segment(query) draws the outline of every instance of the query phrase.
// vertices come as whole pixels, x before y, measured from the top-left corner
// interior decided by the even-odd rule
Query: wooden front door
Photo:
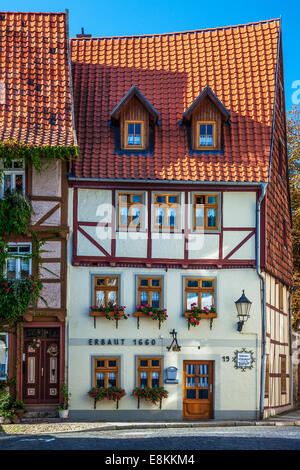
[[[213,418],[213,361],[200,361],[186,360],[183,364],[183,419],[208,419]]]
[[[59,403],[59,373],[60,353],[59,328],[26,328],[24,334],[23,379],[23,402],[30,404],[54,404]]]

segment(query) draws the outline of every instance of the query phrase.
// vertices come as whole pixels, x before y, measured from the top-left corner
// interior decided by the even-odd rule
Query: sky
[[[85,32],[97,37],[148,34],[184,31],[234,25],[282,17],[283,47],[286,103],[287,111],[294,104],[300,104],[300,49],[299,45],[300,17],[300,0],[261,0],[223,1],[217,0],[210,2],[191,0],[131,0],[127,2],[123,0],[106,1],[98,0],[46,0],[42,2],[38,0],[15,0],[12,4],[2,2],[1,9],[9,11],[58,12],[69,9],[70,37],[74,37],[84,27]]]

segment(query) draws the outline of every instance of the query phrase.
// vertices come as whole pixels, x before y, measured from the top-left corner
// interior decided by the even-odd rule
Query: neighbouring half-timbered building
[[[17,285],[21,293],[22,280],[38,274],[38,264],[40,278],[42,282],[41,298],[27,310],[15,333],[1,331],[0,379],[16,379],[16,399],[25,401],[26,407],[32,405],[47,408],[51,405],[55,407],[62,401],[61,386],[65,379],[65,318],[67,310],[66,286],[67,276],[68,198],[67,163],[59,158],[64,149],[74,146],[70,80],[70,62],[68,52],[68,22],[66,13],[11,13],[5,12],[0,14],[1,65],[0,70],[1,92],[0,117],[0,145],[16,146],[16,159],[4,165],[1,183],[1,198],[12,191],[26,196],[31,203],[33,211],[26,234],[10,235],[6,237],[9,247],[9,256],[5,259],[4,274],[11,290]],[[41,159],[42,169],[38,170],[29,157],[25,160],[22,155],[28,150]],[[45,240],[37,257],[25,257],[36,251],[36,243]],[[47,161],[47,155],[53,155]]]
[[[263,417],[291,407],[290,309],[289,305],[292,280],[291,229],[287,169],[283,67],[280,19],[208,30],[147,36],[95,38],[82,34],[71,40],[72,71],[76,129],[81,158],[73,164],[69,179],[69,224],[72,230],[69,247],[68,330],[68,357],[69,387],[72,395],[70,416],[91,419],[128,420],[195,419],[242,419]],[[169,394],[158,405],[143,400],[141,389],[163,387]],[[126,395],[116,402],[104,399],[94,404],[97,389],[113,390],[114,386],[125,390]]]

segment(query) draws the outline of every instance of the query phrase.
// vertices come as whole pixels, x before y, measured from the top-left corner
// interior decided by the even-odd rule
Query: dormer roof
[[[130,100],[134,97],[138,98],[139,100],[147,110],[153,120],[153,121],[157,121],[158,119],[159,114],[158,113],[145,97],[141,92],[136,85],[133,85],[129,91],[122,99],[113,110],[111,113],[111,119],[119,119],[122,110]]]
[[[202,101],[207,97],[212,101],[221,114],[223,116],[224,120],[228,121],[230,117],[230,113],[221,102],[210,88],[209,86],[206,86],[199,95],[190,106],[183,114],[183,119],[185,120],[189,120],[194,111],[195,111]]]

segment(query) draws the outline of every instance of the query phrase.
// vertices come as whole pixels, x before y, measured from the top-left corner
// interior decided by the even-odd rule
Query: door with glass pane
[[[24,341],[23,386],[23,401],[29,404],[48,403],[59,404],[59,386],[60,352],[59,338],[60,336],[59,328],[24,328]]]
[[[183,419],[209,419],[213,417],[213,371],[214,361],[194,361],[184,361],[183,368]]]

